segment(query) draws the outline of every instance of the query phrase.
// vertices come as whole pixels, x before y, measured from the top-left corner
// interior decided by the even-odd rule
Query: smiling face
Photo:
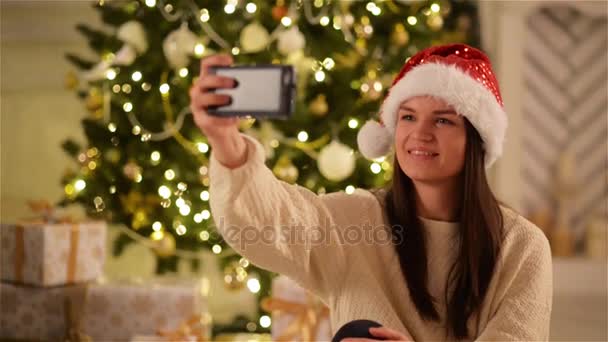
[[[395,153],[401,169],[405,174],[415,182],[434,183],[442,183],[446,181],[455,180],[461,173],[464,167],[466,144],[466,132],[465,119],[443,100],[427,96],[417,96],[409,99],[401,104],[397,116],[397,120],[395,135]]]

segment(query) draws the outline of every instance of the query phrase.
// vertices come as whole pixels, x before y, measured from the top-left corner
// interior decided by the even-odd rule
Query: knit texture
[[[226,168],[211,154],[210,165],[210,205],[216,227],[229,245],[259,267],[288,276],[305,288],[320,297],[329,307],[332,333],[351,320],[368,319],[411,336],[414,341],[445,341],[445,302],[443,294],[448,272],[456,253],[458,224],[422,219],[428,242],[429,290],[434,297],[441,318],[440,322],[423,321],[417,313],[401,271],[398,257],[390,240],[390,229],[385,216],[381,196],[360,188],[351,194],[340,192],[318,195],[303,187],[279,181],[265,165],[263,148],[255,139],[243,134],[247,144],[247,163],[235,169]],[[502,207],[505,223],[505,237],[496,268],[480,311],[469,319],[468,328],[473,340],[502,341],[546,341],[549,337],[549,325],[552,302],[552,267],[550,247],[542,231],[514,211]]]

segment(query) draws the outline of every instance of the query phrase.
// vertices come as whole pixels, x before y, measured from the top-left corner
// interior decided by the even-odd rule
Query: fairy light
[[[160,160],[161,156],[160,152],[156,151],[153,151],[150,156],[151,160],[157,165]]]
[[[110,122],[107,127],[110,132],[116,132],[117,128],[115,123]]]
[[[271,326],[271,319],[269,316],[265,315],[263,315],[262,317],[261,315],[259,322],[261,327],[262,326],[263,328],[267,328]]]
[[[117,84],[115,84],[114,86],[113,84],[112,91],[117,94],[121,91],[121,86]]]
[[[154,231],[150,236],[152,240],[158,241],[162,239],[164,237],[164,233],[161,231]]]
[[[380,164],[373,162],[370,166],[370,170],[373,172],[371,173],[377,174],[381,172],[382,168]]]
[[[383,87],[380,81],[375,81],[373,85],[374,90],[378,92],[382,91]]]
[[[209,239],[210,235],[208,231],[201,231],[199,234],[199,238],[203,241],[207,241]]]
[[[126,84],[125,82],[122,87],[122,91],[127,94],[130,94],[132,89],[130,84]]]
[[[106,71],[106,78],[110,80],[114,80],[116,78],[117,74],[115,70],[111,69],[110,69]]]
[[[137,175],[136,173],[134,180],[136,183],[140,183],[143,179],[142,175],[139,172]]]
[[[229,14],[233,14],[235,12],[236,8],[235,4],[229,3],[225,5],[224,9],[225,13]]]
[[[173,180],[175,177],[175,172],[171,169],[167,169],[164,174],[165,178],[168,180]]]
[[[187,230],[185,226],[183,225],[179,225],[176,229],[176,233],[181,236],[185,234],[186,234]]]
[[[239,55],[240,51],[241,50],[237,47],[233,47],[231,51],[232,54],[235,55]]]
[[[158,192],[159,196],[160,196],[165,199],[168,199],[171,195],[171,191],[167,186],[163,185],[159,187]]]
[[[252,278],[247,281],[247,286],[251,293],[257,293],[260,291],[261,287],[259,280],[255,278]]]
[[[285,25],[283,26],[288,27],[292,25],[292,19],[290,17],[286,16],[284,16],[281,20],[282,25]]]
[[[210,218],[211,216],[211,215],[210,211],[205,209],[201,213],[201,217],[202,215],[203,220],[206,220]]]
[[[141,132],[141,127],[137,125],[136,125],[134,126],[133,126],[132,130],[132,134],[137,135],[139,135]]]
[[[369,91],[369,85],[365,83],[361,85],[361,91],[364,92],[364,93]]]
[[[170,88],[170,87],[167,83],[163,83],[159,88],[161,94],[165,95],[169,92]]]
[[[150,7],[151,8],[155,7],[156,5],[156,0],[146,0],[145,2],[146,6]]]
[[[86,186],[86,182],[85,181],[81,179],[77,179],[74,184],[74,186],[75,190],[79,192],[80,191],[84,190]]]
[[[203,221],[202,216],[202,214],[198,213],[194,215],[193,220],[197,223],[201,223]]]
[[[358,123],[359,124],[357,119],[350,119],[348,123],[348,126],[352,129],[356,129],[358,127]]]
[[[221,246],[216,244],[212,247],[212,252],[216,254],[220,254],[222,250]]]
[[[200,199],[203,201],[208,201],[209,199],[209,192],[207,190],[203,190],[200,194]]]
[[[209,11],[207,9],[203,9],[200,11],[200,15],[199,19],[203,22],[208,22],[210,19]]]
[[[197,57],[201,57],[204,54],[205,50],[205,46],[201,43],[197,43],[194,48],[194,52]]]
[[[408,24],[411,24],[409,25],[413,26],[417,24],[417,18],[413,16],[409,16],[407,19]]]
[[[131,76],[132,80],[136,82],[140,81],[142,78],[142,73],[138,71],[135,71]]]
[[[325,26],[327,26],[330,22],[330,18],[327,16],[323,16],[320,20],[320,25]]]
[[[440,9],[440,5],[436,3],[433,3],[430,8],[432,12],[437,13],[439,13],[441,8]]]
[[[186,68],[181,68],[179,71],[179,76],[183,78],[187,77],[189,73],[188,69]]]
[[[308,133],[304,131],[300,131],[297,136],[297,139],[301,142],[306,142],[308,139]]]
[[[324,67],[328,70],[332,70],[335,65],[335,63],[333,59],[328,57],[327,59],[326,57],[322,63]]]
[[[354,193],[355,189],[356,188],[352,185],[348,185],[345,189],[346,194],[350,194],[349,195]]]
[[[248,3],[246,6],[246,10],[248,13],[252,13],[252,14],[256,12],[257,8],[258,7],[254,4],[256,3]]]
[[[324,72],[321,70],[315,72],[315,80],[318,82],[323,82],[325,79],[325,72]]]
[[[182,197],[178,198],[175,202],[175,203],[177,207],[181,207],[185,205],[186,205],[185,201]]]
[[[205,143],[197,143],[197,146],[198,150],[202,153],[207,153],[209,150],[209,146]]]
[[[150,84],[146,82],[143,82],[141,88],[142,86],[142,90],[146,91],[146,92],[150,90],[151,88],[151,84]]]
[[[153,223],[152,228],[153,230],[157,232],[161,230],[162,228],[162,223],[158,221],[157,221]]]
[[[182,216],[186,216],[190,214],[191,210],[190,206],[189,206],[186,204],[185,204],[180,207],[179,206],[179,211]]]
[[[323,0],[314,0],[314,6],[317,8],[321,8],[323,5]]]
[[[110,194],[112,194],[116,193],[116,186],[110,186],[109,190]]]
[[[127,102],[123,104],[123,110],[128,113],[129,112],[131,112],[133,108],[133,106],[131,102]]]

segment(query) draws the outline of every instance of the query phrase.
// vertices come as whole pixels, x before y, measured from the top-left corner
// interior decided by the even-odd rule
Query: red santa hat
[[[395,79],[381,107],[380,114],[380,122],[370,120],[360,129],[357,139],[360,152],[368,159],[375,159],[386,155],[393,145],[398,110],[402,102],[413,97],[427,95],[442,99],[454,108],[457,113],[466,117],[479,133],[484,143],[485,165],[487,169],[501,156],[507,125],[507,118],[497,81],[488,58],[482,51],[463,44],[451,44],[427,48],[419,52],[407,61]]]

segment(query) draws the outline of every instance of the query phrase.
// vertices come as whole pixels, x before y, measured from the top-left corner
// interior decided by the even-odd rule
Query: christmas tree
[[[257,268],[230,249],[215,231],[209,209],[208,170],[209,144],[193,123],[189,107],[188,89],[198,75],[200,58],[220,52],[231,53],[237,64],[292,64],[297,72],[297,96],[295,114],[287,121],[246,119],[240,124],[243,131],[256,137],[265,147],[268,165],[279,179],[304,186],[317,193],[339,191],[352,192],[355,187],[371,188],[385,184],[392,176],[391,160],[367,161],[356,152],[356,137],[359,127],[375,114],[394,76],[409,56],[432,44],[462,42],[475,45],[479,42],[475,3],[467,1],[438,1],[233,0],[133,0],[125,1],[99,0],[93,4],[108,27],[102,29],[83,24],[76,26],[100,59],[93,61],[71,54],[66,56],[78,70],[68,75],[66,82],[84,102],[89,113],[82,121],[87,142],[83,145],[71,139],[64,142],[63,149],[76,160],[78,167],[63,177],[65,197],[61,204],[81,203],[91,215],[125,226],[131,234],[124,234],[115,241],[114,253],[119,255],[127,243],[137,240],[150,246],[158,256],[158,272],[175,270],[178,258],[191,258],[195,268],[198,260],[194,253],[204,249],[214,252],[225,274],[226,287],[239,287],[246,283],[260,298],[267,295],[272,274]],[[248,319],[257,322],[259,316],[242,319],[245,325]]]

